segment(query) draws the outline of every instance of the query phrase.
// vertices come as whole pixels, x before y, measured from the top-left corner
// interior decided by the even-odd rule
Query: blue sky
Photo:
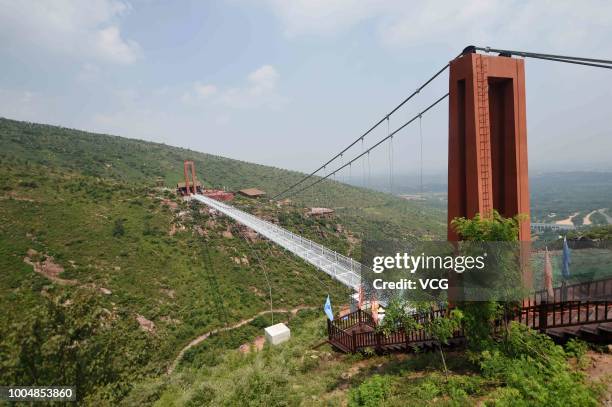
[[[603,1],[519,1],[409,2],[397,0],[293,0],[161,1],[73,0],[21,1],[0,0],[0,116],[156,141],[254,162],[307,171],[316,167],[377,120],[468,44],[606,58],[612,58],[612,3]],[[611,169],[612,72],[536,61],[527,61],[529,155],[531,169]],[[448,105],[444,104],[423,119],[424,167],[427,172],[445,172]],[[414,172],[420,162],[418,125],[399,134],[393,144],[394,166],[398,172]],[[443,76],[406,108],[390,119],[391,130],[447,90],[447,76]],[[374,172],[385,172],[389,149],[385,147],[372,156]],[[386,134],[384,125],[365,141],[367,146]]]

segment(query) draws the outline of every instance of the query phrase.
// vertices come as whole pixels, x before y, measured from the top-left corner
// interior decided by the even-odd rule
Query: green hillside
[[[257,165],[153,143],[36,124],[0,119],[0,301],[3,311],[0,317],[0,380],[6,384],[75,384],[87,405],[114,404],[128,395],[135,383],[163,376],[186,344],[203,333],[249,319],[270,308],[269,293],[271,287],[275,321],[293,315],[287,311],[301,307],[320,307],[328,293],[335,303],[347,302],[348,291],[320,272],[268,242],[252,236],[234,222],[179,200],[171,190],[154,188],[155,179],[162,176],[169,187],[181,177],[183,159],[193,159],[206,184],[230,188],[259,187],[272,194],[300,178],[299,173]],[[235,204],[283,225],[343,253],[359,257],[362,236],[402,235],[409,239],[442,237],[444,228],[441,213],[382,194],[330,182],[310,195],[280,208],[271,203],[237,199]],[[257,336],[272,317],[266,313],[218,343],[229,351]],[[337,217],[319,220],[304,217],[304,205],[318,200],[337,208]],[[207,360],[215,351],[205,352],[196,347],[185,355],[186,361]],[[305,321],[316,321],[321,311],[306,314]]]
[[[6,163],[38,164],[45,167],[73,171],[83,175],[126,182],[138,182],[148,186],[154,185],[156,177],[162,177],[168,186],[174,185],[182,176],[182,162],[186,159],[193,160],[205,186],[222,187],[232,190],[253,187],[263,189],[271,197],[301,179],[302,173],[264,166],[160,144],[68,129],[52,126],[14,121],[0,118],[0,158]],[[403,200],[386,194],[343,184],[333,181],[324,181],[312,190],[291,198],[298,204],[308,206],[330,206],[336,208],[339,216],[356,232],[374,238],[385,236],[403,236],[408,239],[445,238],[446,219],[443,211]]]

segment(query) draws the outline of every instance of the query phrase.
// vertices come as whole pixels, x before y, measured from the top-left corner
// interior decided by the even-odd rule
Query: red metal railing
[[[545,291],[538,291],[531,295],[524,301],[522,306],[518,306],[506,313],[505,320],[510,321],[516,321],[543,332],[551,328],[577,326],[595,323],[612,322],[612,278],[555,288],[551,299]],[[332,344],[339,344],[343,351],[354,352],[367,348],[373,348],[377,350],[400,346],[407,349],[411,346],[417,346],[433,342],[432,338],[422,329],[405,333],[401,327],[389,335],[385,335],[376,331],[376,326],[370,313],[359,309],[352,313],[328,323],[328,329],[329,339]],[[414,313],[413,317],[421,324],[428,319],[446,316],[447,309],[442,309],[423,314]],[[454,333],[453,338],[462,338],[464,334],[462,328]],[[365,332],[360,331],[359,327],[365,327]],[[503,319],[496,324],[501,326]]]

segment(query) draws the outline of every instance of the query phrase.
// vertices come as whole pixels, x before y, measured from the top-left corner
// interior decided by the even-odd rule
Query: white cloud
[[[76,77],[76,81],[83,83],[90,82],[94,82],[99,76],[101,72],[100,68],[96,65],[87,63],[80,67],[80,70]]]
[[[303,34],[312,34],[327,35],[340,32],[370,17],[375,17],[385,1],[373,0],[294,0],[290,1],[282,0],[264,0],[284,23],[285,33],[289,36],[295,36]]]
[[[97,37],[96,44],[98,50],[103,55],[116,62],[129,64],[135,61],[139,55],[140,49],[137,43],[133,41],[125,41],[121,38],[120,29],[116,26],[111,26],[100,30],[96,33]]]
[[[208,100],[211,104],[231,108],[267,108],[278,109],[285,105],[287,100],[278,93],[277,86],[280,75],[272,65],[264,65],[247,75],[247,84],[243,86],[232,87],[225,89],[218,89],[217,86],[210,84],[203,84],[199,82],[194,83],[191,88],[181,96],[181,100],[185,103],[190,104],[199,103],[204,99]]]
[[[251,84],[251,92],[254,94],[260,94],[272,91],[275,89],[279,76],[277,72],[272,65],[265,65],[248,75],[248,79]]]
[[[199,97],[206,98],[216,93],[217,89],[216,86],[209,84],[204,85],[198,82],[194,85],[195,94],[196,93]]]
[[[83,1],[75,0],[29,1],[0,0],[0,41],[23,54],[29,49],[36,53],[43,51],[82,60],[94,60],[122,64],[133,63],[141,54],[141,48],[136,42],[122,38],[118,22],[131,8],[129,4],[118,0],[93,0]]]
[[[374,33],[384,45],[405,47],[429,44],[442,44],[455,49],[468,44],[499,46],[521,46],[536,50],[594,50],[604,47],[599,53],[605,55],[609,52],[612,46],[609,39],[612,34],[612,3],[604,0],[582,1],[578,7],[575,1],[567,0],[528,1],[522,0],[470,0],[459,2],[452,0],[441,1],[369,0],[263,0],[280,20],[286,33],[289,37],[312,35],[322,36],[336,35],[370,20],[374,20]]]
[[[224,113],[216,117],[215,122],[218,126],[219,125],[223,126],[229,124],[230,120],[231,120],[230,115]]]

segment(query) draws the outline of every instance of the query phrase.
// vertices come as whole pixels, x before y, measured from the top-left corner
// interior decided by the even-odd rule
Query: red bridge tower
[[[528,173],[524,60],[503,56],[489,56],[476,53],[468,48],[461,56],[450,62],[448,194],[448,239],[455,242],[459,238],[449,224],[456,217],[472,218],[477,212],[486,217],[494,209],[507,218],[521,213],[529,217]],[[520,222],[519,241],[530,241],[530,223],[528,218]]]

